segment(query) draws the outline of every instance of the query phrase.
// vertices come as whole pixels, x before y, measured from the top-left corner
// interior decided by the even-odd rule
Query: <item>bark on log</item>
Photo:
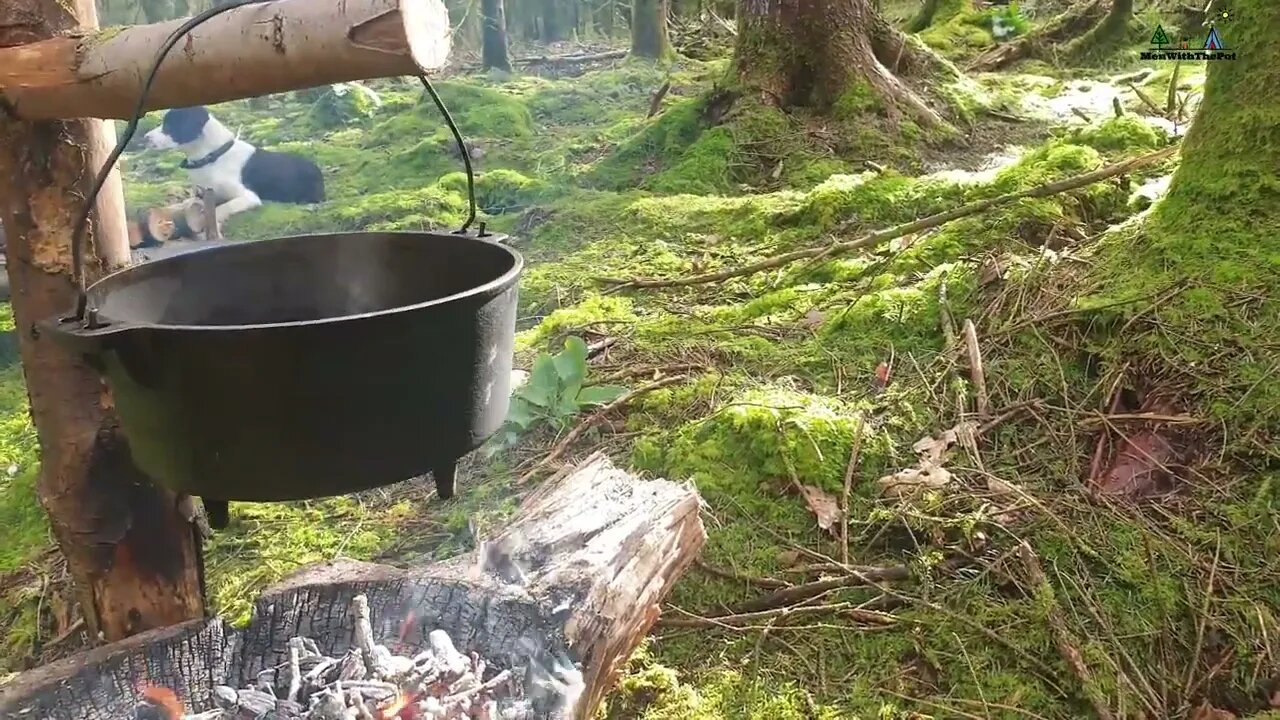
[[[172,628],[99,649],[22,674],[0,692],[0,717],[90,720],[123,718],[140,695],[139,683],[165,684],[196,709],[207,707],[211,685],[221,681],[238,687],[287,657],[287,639],[298,634],[314,638],[323,652],[333,654],[350,646],[353,635],[351,598],[363,592],[369,599],[376,638],[390,646],[400,637],[406,645],[423,646],[431,629],[444,628],[463,652],[475,650],[487,658],[524,662],[526,641],[548,655],[563,652],[582,665],[586,687],[574,718],[590,718],[626,660],[659,615],[661,600],[695,559],[705,539],[696,490],[667,480],[642,481],[615,466],[599,453],[551,480],[525,500],[515,520],[472,553],[409,571],[365,562],[339,561],[307,568],[267,591],[257,603],[253,620],[243,632],[229,630],[218,620]]]
[[[76,297],[70,260],[70,240],[79,208],[115,137],[110,124],[97,120],[22,122],[0,112],[0,215],[7,234],[7,272],[33,419],[41,447],[41,471],[38,492],[70,571],[91,638],[101,632],[109,641],[203,615],[199,549],[190,523],[180,515],[174,495],[156,487],[134,467],[112,409],[112,400],[98,374],[79,356],[30,331],[36,321],[73,309]],[[0,45],[26,42],[97,24],[92,0],[3,0],[0,4]],[[119,176],[114,174],[99,196],[86,251],[86,277],[92,280],[109,267],[125,263],[129,257]]]
[[[202,105],[346,81],[411,74],[438,69],[446,63],[451,43],[447,11],[441,0],[346,0],[336,3],[307,0],[276,0],[230,10],[193,29],[167,56],[148,95],[146,109]],[[20,37],[0,44],[0,103],[26,120],[85,117],[129,119],[132,115],[151,64],[167,36],[185,21],[181,19],[163,23],[68,34],[39,42]],[[0,28],[5,27],[7,9],[0,9]]]

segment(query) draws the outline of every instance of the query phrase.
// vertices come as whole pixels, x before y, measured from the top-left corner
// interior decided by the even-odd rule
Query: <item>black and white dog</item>
[[[238,138],[202,106],[171,109],[164,116],[161,126],[144,135],[146,146],[156,149],[179,149],[187,156],[180,166],[188,171],[192,185],[212,190],[216,197],[216,217],[220,225],[229,217],[261,205],[264,201],[299,204],[314,204],[325,200],[324,177],[315,162],[295,154],[262,150]]]

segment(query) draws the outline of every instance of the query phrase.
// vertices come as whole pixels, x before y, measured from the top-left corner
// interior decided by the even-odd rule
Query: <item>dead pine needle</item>
[[[517,479],[516,484],[521,486],[543,469],[557,461],[587,430],[603,421],[609,414],[643,395],[656,390],[685,380],[686,376],[676,375],[657,380],[630,391],[608,404],[600,408],[584,419],[572,429],[540,460]]]
[[[1030,189],[970,203],[957,208],[893,227],[873,232],[855,239],[812,247],[773,256],[752,264],[710,273],[673,279],[651,278],[620,279],[612,278],[597,278],[598,282],[617,290],[629,288],[664,288],[681,287],[712,283],[755,274],[801,260],[819,256],[832,257],[860,249],[875,247],[894,239],[936,227],[1029,197],[1045,197],[1076,189],[1162,161],[1178,151],[1175,145],[1074,177],[1045,184]]]
[[[974,323],[970,319],[966,319],[963,325],[963,333],[968,356],[970,374],[974,387],[976,399],[976,410],[979,418],[985,421],[989,416],[989,399],[982,356]]]

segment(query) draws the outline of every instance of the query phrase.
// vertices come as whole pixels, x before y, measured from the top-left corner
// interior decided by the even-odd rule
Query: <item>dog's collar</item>
[[[195,169],[207,166],[217,160],[232,148],[236,141],[234,138],[213,151],[204,157],[194,160],[187,159],[180,162],[180,167],[184,169]]]

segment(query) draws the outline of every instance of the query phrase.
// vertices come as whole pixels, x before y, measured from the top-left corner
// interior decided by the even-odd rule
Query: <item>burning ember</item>
[[[462,655],[444,630],[435,630],[428,634],[428,646],[412,657],[393,654],[386,646],[374,642],[367,598],[361,594],[353,600],[356,623],[354,646],[339,658],[325,656],[311,638],[295,637],[290,640],[288,662],[259,674],[254,686],[237,690],[227,686],[214,687],[214,708],[198,712],[187,711],[171,689],[151,687],[142,690],[143,700],[135,711],[134,720],[254,720],[277,719],[332,720],[522,720],[540,717],[549,710],[570,717],[583,686],[580,672],[561,661],[549,669],[533,659],[518,683],[511,670],[492,671],[478,654]]]

